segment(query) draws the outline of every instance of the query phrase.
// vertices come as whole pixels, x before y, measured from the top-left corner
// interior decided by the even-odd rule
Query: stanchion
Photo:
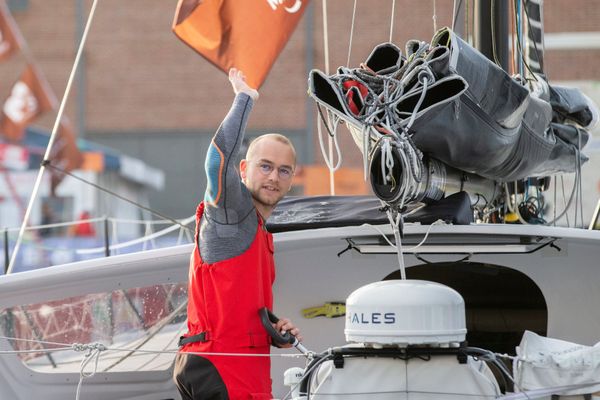
[[[105,256],[108,257],[110,256],[109,230],[108,221],[108,217],[105,217],[104,220],[104,232],[105,252]]]
[[[9,243],[8,228],[4,228],[4,246],[5,266],[5,275],[6,273],[7,275],[10,262],[9,247]]]

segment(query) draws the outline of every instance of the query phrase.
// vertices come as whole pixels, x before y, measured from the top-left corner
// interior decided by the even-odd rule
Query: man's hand
[[[244,93],[251,97],[255,101],[258,99],[259,95],[258,91],[252,88],[246,83],[245,76],[242,71],[232,67],[229,71],[229,80],[231,83],[235,94]]]
[[[293,335],[294,335],[300,343],[303,339],[300,334],[300,330],[287,318],[282,318],[274,325],[275,329],[279,332],[285,331],[289,331]],[[292,344],[281,345],[281,348],[288,348],[292,347]]]

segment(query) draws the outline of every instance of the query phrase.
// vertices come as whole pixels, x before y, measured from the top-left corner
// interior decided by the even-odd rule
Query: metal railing
[[[81,256],[90,256],[96,254],[106,257],[136,245],[142,245],[142,250],[146,250],[149,244],[154,248],[156,239],[179,231],[176,244],[189,243],[193,241],[191,230],[182,228],[195,220],[194,215],[179,221],[181,225],[176,225],[168,220],[143,220],[121,219],[105,216],[101,217],[49,224],[29,226],[24,229],[28,232],[41,232],[53,229],[70,228],[82,224],[101,224],[101,229],[92,237],[102,238],[102,246],[74,249],[74,253]],[[145,226],[144,236],[120,242],[117,228],[118,224],[137,224]],[[10,233],[19,232],[19,228],[12,228],[4,227],[3,233],[4,273],[7,274],[10,263],[11,253]],[[42,234],[36,234],[37,248],[53,251],[58,249],[44,246],[42,240]],[[156,225],[165,225],[170,223],[170,226],[155,232],[152,227]]]

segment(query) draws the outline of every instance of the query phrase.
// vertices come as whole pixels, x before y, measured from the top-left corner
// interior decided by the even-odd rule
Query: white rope
[[[561,175],[561,190],[563,202],[563,204],[565,208],[565,210],[569,208],[568,205],[571,202],[567,203],[565,196],[564,177],[565,176]],[[567,227],[570,227],[570,223],[569,214],[567,213],[565,214],[567,225]]]
[[[0,339],[4,340],[8,340],[20,342],[33,343],[37,344],[48,345],[64,347],[68,349],[72,347],[73,344],[62,343],[60,342],[45,341],[36,339],[32,339],[20,338],[14,337],[0,336]],[[42,350],[46,352],[46,349]],[[38,352],[40,351],[39,349]]]
[[[327,4],[327,0],[322,0],[323,26],[324,54],[325,72],[327,76],[330,72],[329,53],[328,27]],[[331,196],[335,194],[335,181],[334,174],[335,170],[330,167],[328,162],[329,172],[330,192]],[[329,135],[328,142],[328,157],[325,157],[325,153],[323,151],[324,158],[332,161],[333,157],[334,138]]]
[[[168,342],[164,345],[161,351],[167,350],[171,345],[174,345],[174,342],[180,337],[183,332],[187,327],[187,321],[185,320],[180,323],[180,325],[178,329]],[[142,371],[144,367],[145,367],[156,360],[160,355],[161,354],[155,354],[155,356],[150,359],[145,363],[139,366],[136,370],[138,371]]]
[[[395,220],[391,209],[388,209],[387,214],[389,220],[392,227],[394,233],[397,253],[397,256],[401,278],[402,280],[406,280],[405,266],[402,247],[400,229],[400,225],[402,222],[402,215],[399,211]]]
[[[227,353],[205,352],[184,352],[187,354],[191,354],[205,356],[220,356],[243,357],[265,357],[278,358],[276,357],[285,358],[301,358],[305,356],[299,353],[297,354],[284,354],[280,353],[266,354],[242,353]],[[46,348],[27,350],[20,350],[0,351],[0,355],[16,355],[21,354],[44,353],[56,352],[73,350],[72,346],[66,346],[61,348],[45,349]],[[133,350],[122,348],[116,348],[106,347],[105,351],[118,352],[137,352],[147,354],[170,354],[175,355],[179,353],[179,350],[175,349],[169,350],[145,350],[141,349]]]
[[[505,188],[506,200],[508,208],[510,212],[515,214],[520,222],[525,225],[528,225],[529,223],[523,219],[520,213],[518,205],[517,194],[517,183],[515,180],[514,185],[514,190],[515,206],[513,209],[512,201],[508,188],[508,186],[505,182]]]
[[[36,352],[47,351],[45,352],[71,350],[77,352],[86,352],[80,365],[80,376],[76,392],[76,400],[79,400],[82,386],[84,379],[94,376],[98,370],[99,359],[102,352],[111,351],[117,351],[136,352],[148,354],[170,354],[175,355],[180,352],[176,350],[152,350],[113,348],[108,347],[103,344],[98,342],[85,344],[75,343],[60,349],[34,350]],[[542,391],[546,394],[557,393],[575,389],[596,386],[599,382],[593,383],[555,387],[506,395],[498,398],[507,400],[528,399],[538,398]],[[241,353],[193,352],[186,352],[186,354],[191,354],[205,356],[247,357],[294,358],[305,358],[304,354],[263,354]],[[40,344],[48,344],[53,342],[15,338],[0,336],[0,338],[18,341],[36,342]],[[1,351],[0,354],[21,354],[25,351],[12,350],[14,351]],[[516,359],[508,355],[489,352],[490,355],[506,358]],[[94,369],[90,372],[85,372],[85,368],[92,362],[94,363]],[[304,375],[309,375],[313,369],[306,371]],[[322,363],[318,363],[312,367],[315,368]],[[509,375],[509,376],[514,383],[513,377]],[[328,360],[324,356],[323,361]],[[287,398],[288,394],[283,398]]]
[[[430,225],[425,234],[423,238],[418,244],[413,247],[408,248],[403,251],[413,251],[417,249],[423,245],[426,241],[434,225],[444,225],[447,223],[440,219],[438,219]],[[383,231],[376,226],[369,224],[363,224],[363,226],[367,226],[377,231],[390,246],[395,249],[397,248],[395,244],[391,242],[391,241]]]
[[[338,142],[337,135],[337,129],[339,125],[339,118],[335,117],[331,124],[327,127],[329,132],[331,132],[331,136],[329,136],[329,154],[327,154],[323,138],[322,125],[328,122],[322,121],[320,117],[317,126],[318,135],[321,152],[327,167],[331,171],[335,172],[339,169],[342,163],[342,155],[340,147]],[[334,157],[333,158],[332,148],[335,147],[338,161],[334,167],[333,163]],[[329,111],[326,112],[329,114]]]
[[[388,182],[388,181],[392,182],[394,180],[393,173],[394,161],[392,151],[391,139],[385,136],[382,140],[382,147],[381,151],[382,155],[381,160],[381,165],[382,175],[384,179],[384,183]]]
[[[95,223],[104,221],[105,218],[101,217],[96,218],[84,219],[73,221],[63,222],[48,224],[27,226],[25,229],[26,231],[41,230],[39,229],[54,228],[77,225],[81,223]],[[20,230],[20,228],[7,228],[6,230],[9,232],[15,232]]]
[[[178,238],[176,244],[179,245],[182,243],[183,239],[184,233],[186,230],[182,228],[179,229]],[[189,237],[188,238],[189,240]]]
[[[129,224],[142,224],[146,225],[149,224],[154,225],[167,224],[171,224],[174,222],[171,220],[164,220],[166,219],[158,220],[145,220],[129,219],[113,218],[109,217],[108,220],[116,223]],[[185,221],[192,221],[191,217],[176,220],[183,225],[186,225]]]
[[[554,204],[554,215],[552,220],[545,223],[546,226],[550,226],[555,224],[559,220],[566,215],[567,223],[569,223],[568,212],[574,199],[575,199],[580,177],[576,172],[575,180],[568,202],[564,196],[564,180],[563,183],[563,200],[565,204],[562,212],[556,217],[556,210],[557,204]],[[515,181],[514,186],[514,207],[508,187],[508,183],[504,183],[505,197],[505,203],[509,211],[517,216],[521,224],[532,225],[523,219],[518,206],[519,204],[517,197],[517,184]]]
[[[573,390],[587,388],[591,388],[599,384],[600,384],[600,381],[590,383],[570,385],[551,387],[539,389],[535,389],[514,393],[504,395],[496,398],[498,400],[528,400],[533,399],[548,398],[552,395],[561,394]]]
[[[76,225],[83,223],[98,223],[107,220],[114,223],[149,225],[159,225],[172,224],[172,221],[168,220],[145,220],[123,219],[108,217],[97,217],[95,218],[81,219],[56,223],[35,225],[30,225],[25,228],[26,231],[32,231],[44,229],[66,227]],[[183,225],[188,224],[195,219],[189,216],[188,218],[177,220]],[[20,227],[14,227],[12,228],[8,228],[2,229],[10,232],[16,232],[20,231]]]
[[[112,223],[111,234],[111,238],[113,244],[109,246],[109,250],[118,250],[142,243],[145,251],[147,248],[147,242],[150,241],[153,249],[159,247],[154,239],[165,236],[177,229],[179,230],[177,245],[182,245],[184,234],[188,243],[194,242],[189,230],[184,229],[179,225],[174,225],[154,233],[151,228],[148,230],[153,233],[123,243],[118,243],[118,230],[116,225],[112,219],[108,218],[106,220]],[[85,255],[105,252],[105,247],[99,247],[79,249],[74,249],[75,254]],[[68,246],[47,246],[36,244],[34,248],[48,251],[63,250],[74,250]],[[183,225],[188,224],[195,219],[195,215],[182,220]],[[44,225],[37,227],[52,227],[56,224]],[[100,221],[104,221],[105,218],[99,218]],[[64,222],[63,224],[59,226],[64,226]]]
[[[138,244],[143,243],[168,234],[178,229],[182,229],[180,225],[175,225],[175,224],[162,230],[156,232],[150,235],[117,244],[111,245],[109,247],[110,250],[118,250]],[[105,251],[105,247],[98,247],[94,248],[82,249],[75,250],[76,254],[89,254],[100,253]],[[191,220],[195,219],[195,216],[191,216],[184,220],[182,220],[182,224],[188,224]],[[113,235],[113,241],[116,241],[114,234]],[[115,226],[113,224],[113,232]]]
[[[433,29],[434,35],[437,31],[437,21],[436,4],[436,0],[433,0],[433,13],[432,17],[433,23]]]
[[[323,27],[324,52],[325,75],[329,75],[330,71],[329,60],[329,52],[328,29],[327,5],[327,0],[322,0]]]
[[[363,159],[363,173],[365,183],[368,179],[369,173],[369,167],[368,156],[370,153],[370,133],[368,132],[371,128],[364,124],[361,128],[361,133],[363,140],[362,144],[363,149],[362,153]]]
[[[143,243],[142,250],[143,251],[147,250],[147,246],[149,240],[151,244],[153,249],[156,248],[156,244],[154,238],[151,238],[151,236],[154,233],[150,224],[146,224],[145,228],[145,232],[144,235],[146,239]],[[181,229],[181,228],[182,227],[178,228]]]
[[[452,28],[453,32],[455,30],[456,22],[456,17],[458,13],[457,6],[457,1],[455,0],[453,0],[452,17]],[[434,33],[437,32],[437,31],[434,26]],[[434,7],[435,9],[435,6]]]
[[[395,9],[396,0],[392,0],[391,19],[390,23],[390,27],[389,42],[392,42],[393,34],[394,19]]]
[[[423,87],[421,95],[417,103],[414,108],[408,123],[405,128],[407,132],[412,126],[416,118],[417,113],[418,113],[427,93],[429,79],[425,74],[421,77],[419,77],[419,81],[422,83]]]
[[[357,0],[354,0],[353,12],[352,17],[350,34],[348,52],[347,61],[346,66],[350,67],[350,59],[352,47],[353,36],[355,24],[355,20],[357,5]]]
[[[70,75],[67,84],[48,143],[43,159],[48,160],[51,154],[53,145],[55,141],[68,97],[80,60],[83,49],[96,8],[98,0],[94,0],[90,12]],[[45,165],[41,165],[35,184],[31,195],[29,201],[17,239],[14,247],[6,274],[12,273],[25,231],[27,225],[40,187],[45,169]]]
[[[311,368],[305,371],[304,371],[302,379],[294,385],[290,387],[290,389],[282,399],[283,400],[287,400],[291,395],[296,388],[302,384],[303,380],[308,378],[312,372],[324,362],[328,360],[328,357],[323,357],[320,361],[316,362]],[[331,351],[331,349],[328,350]]]
[[[4,350],[0,351],[0,355],[25,354],[46,353],[62,351],[69,350],[70,348],[68,345],[67,347],[61,348],[46,349],[44,348],[40,349],[22,350],[12,350],[8,351]]]
[[[20,350],[3,351],[1,354],[17,354],[21,352],[38,352],[63,351],[68,350],[79,351],[83,351],[91,349],[102,348],[102,351],[125,352],[135,352],[161,354],[176,354],[180,352],[176,349],[168,350],[151,350],[135,349],[120,347],[108,347],[99,342],[87,343],[89,344],[73,343],[69,344],[65,343],[13,337],[0,336],[0,339],[11,341],[15,341],[47,345],[60,346],[60,348],[54,349]],[[292,358],[303,357],[302,354],[260,354],[238,353],[214,352],[186,352],[186,354],[206,355],[225,356],[237,356],[260,357],[277,357]]]
[[[106,348],[103,344],[99,343],[84,344],[74,343],[73,346],[73,350],[77,352],[87,351],[82,360],[80,367],[80,374],[79,381],[77,386],[76,395],[76,400],[79,400],[80,396],[81,389],[84,379],[89,378],[95,375],[97,371],[100,356],[101,352],[106,350]],[[93,360],[94,362],[94,367],[92,372],[86,373],[85,370],[86,366]]]
[[[576,149],[576,161],[577,159],[576,168],[576,178],[578,182],[578,186],[579,188],[578,192],[579,198],[579,204],[581,223],[581,229],[585,229],[585,224],[583,216],[583,200],[582,181],[581,177],[582,172],[581,170],[582,166],[581,153],[582,144],[581,137],[581,130],[578,129],[578,145]],[[575,222],[575,227],[577,227],[576,220]]]

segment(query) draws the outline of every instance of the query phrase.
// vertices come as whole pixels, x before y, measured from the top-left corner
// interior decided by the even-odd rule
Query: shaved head
[[[291,141],[285,136],[278,133],[269,133],[260,136],[251,141],[248,147],[246,154],[246,159],[253,159],[253,156],[257,147],[257,144],[265,140],[273,140],[287,145],[291,150],[293,154],[293,165],[295,168],[296,162],[296,152],[294,147]]]

